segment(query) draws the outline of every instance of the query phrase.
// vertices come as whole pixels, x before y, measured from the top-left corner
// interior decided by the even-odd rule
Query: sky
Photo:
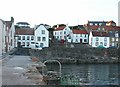
[[[52,26],[56,24],[66,24],[70,25],[87,24],[88,20],[91,21],[108,21],[112,20],[116,22],[118,25],[118,3],[120,0],[1,0],[0,3],[0,19],[2,19],[6,21],[9,20],[11,16],[14,17],[15,23],[20,22],[27,22],[32,25],[30,26],[32,27],[35,25],[42,24],[40,23],[48,24]]]

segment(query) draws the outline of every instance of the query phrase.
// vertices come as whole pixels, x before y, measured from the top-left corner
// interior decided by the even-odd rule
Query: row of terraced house
[[[119,47],[120,43],[120,26],[116,26],[116,23],[113,21],[88,21],[88,23],[83,25],[69,26],[64,24],[60,24],[54,25],[52,28],[50,25],[44,24],[35,25],[34,28],[31,28],[29,23],[25,22],[19,22],[14,25],[14,19],[12,16],[10,21],[5,21],[1,19],[0,20],[0,31],[2,32],[0,42],[0,55],[2,55],[4,53],[8,52],[14,48],[16,47],[33,48],[40,48],[49,47],[52,40],[55,39],[63,43],[70,43],[83,44],[87,44],[91,46],[92,47],[102,47],[106,48],[113,47]]]
[[[15,47],[15,37],[14,39],[15,31],[14,23],[14,19],[12,16],[10,21],[5,21],[1,19],[0,20],[0,30],[1,34],[0,35],[0,56],[2,56],[2,54],[3,54],[10,51],[11,50]]]
[[[116,26],[116,23],[113,21],[88,21],[88,23],[84,25],[71,26],[67,27],[69,26],[63,26],[65,25],[58,27],[56,26],[54,31],[53,34],[57,40],[64,40],[70,43],[77,43],[88,44],[92,47],[102,47],[106,48],[113,47],[119,47],[120,43],[119,40],[120,42],[120,26]]]

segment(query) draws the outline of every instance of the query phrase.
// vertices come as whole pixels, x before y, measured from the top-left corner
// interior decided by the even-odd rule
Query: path
[[[3,60],[2,67],[2,85],[36,85],[36,81],[32,79],[28,79],[28,76],[24,74],[28,71],[28,67],[32,64],[32,62],[29,56],[23,56],[19,55],[21,56],[14,55],[10,58],[6,58],[8,59]],[[40,73],[39,76],[41,76]]]

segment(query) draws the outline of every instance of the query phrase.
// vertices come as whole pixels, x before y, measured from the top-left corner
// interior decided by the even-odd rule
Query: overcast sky
[[[31,26],[35,25],[36,24],[45,23],[51,25],[64,23],[65,24],[71,25],[86,24],[88,20],[95,21],[103,21],[101,20],[107,21],[112,20],[118,23],[118,1],[120,1],[120,0],[1,0],[0,3],[0,18],[4,20],[10,20],[10,17],[13,16],[15,20],[15,24],[17,22],[27,22],[31,24]]]

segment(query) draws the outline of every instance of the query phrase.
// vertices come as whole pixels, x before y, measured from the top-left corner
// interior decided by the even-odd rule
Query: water
[[[62,81],[62,84],[66,85],[70,85],[75,83],[76,81],[78,86],[80,84],[91,85],[119,85],[120,82],[118,82],[120,78],[119,75],[120,77],[120,73],[119,69],[120,69],[118,64],[62,64],[62,76],[64,81]],[[66,82],[66,83],[64,82],[65,80]],[[68,79],[65,79],[66,78]]]

